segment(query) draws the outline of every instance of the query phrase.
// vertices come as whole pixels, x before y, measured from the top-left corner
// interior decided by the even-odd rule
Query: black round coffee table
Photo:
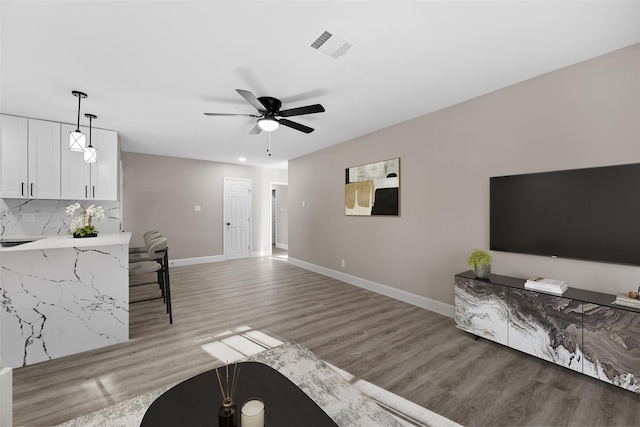
[[[337,425],[318,405],[293,383],[273,368],[257,362],[238,363],[240,372],[234,398],[238,412],[237,419],[238,427],[242,427],[240,420],[240,410],[244,402],[252,398],[261,398],[265,405],[265,427],[321,427]],[[183,426],[187,427],[196,426],[218,427],[218,411],[222,403],[222,395],[215,370],[210,370],[176,385],[158,397],[147,410],[141,423],[141,427]],[[226,367],[219,368],[220,376],[226,375]],[[234,366],[229,366],[230,372]]]

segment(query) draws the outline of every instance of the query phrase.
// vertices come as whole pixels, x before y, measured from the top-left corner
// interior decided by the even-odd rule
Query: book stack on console
[[[632,298],[627,294],[623,293],[618,293],[615,302],[614,300],[614,304],[633,308],[640,309],[640,299]]]
[[[525,283],[525,289],[527,289],[550,293],[558,295],[562,295],[568,288],[564,281],[545,278],[539,277],[528,279]]]

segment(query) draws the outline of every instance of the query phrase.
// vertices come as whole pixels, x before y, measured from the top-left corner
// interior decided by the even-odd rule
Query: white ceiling
[[[95,126],[119,131],[123,150],[128,151],[237,163],[240,156],[247,157],[246,165],[286,168],[286,161],[303,155],[605,53],[640,42],[640,1],[466,1],[332,1],[1,1],[0,112],[70,123],[76,122],[77,100],[70,92],[77,89],[90,95],[82,104],[82,113],[96,113]],[[248,135],[257,120],[246,117],[206,117],[203,112],[256,113],[255,109],[234,90],[246,89],[258,96],[271,96],[282,99],[284,109],[319,103],[325,107],[325,113],[290,118],[316,130],[308,135],[283,126],[271,134],[271,157],[267,157],[267,133]],[[309,47],[311,42],[326,28],[355,44],[346,55],[334,60]]]

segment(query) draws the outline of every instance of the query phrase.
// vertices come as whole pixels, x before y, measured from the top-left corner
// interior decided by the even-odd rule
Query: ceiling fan
[[[258,118],[257,123],[248,134],[258,134],[263,130],[270,132],[283,125],[308,134],[315,130],[312,128],[284,118],[278,119],[275,117],[289,117],[324,112],[325,110],[323,106],[319,104],[315,104],[301,107],[284,110],[280,110],[281,106],[281,101],[276,98],[266,96],[262,97],[257,97],[249,91],[240,89],[235,90],[259,111],[259,115],[251,114],[217,113],[203,113],[208,116],[241,116]]]

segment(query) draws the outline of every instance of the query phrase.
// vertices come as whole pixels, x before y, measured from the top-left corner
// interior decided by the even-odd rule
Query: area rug
[[[267,351],[251,356],[248,360],[263,363],[278,371],[294,383],[317,404],[340,426],[350,427],[377,426],[402,427],[402,424],[333,370],[324,362],[316,357],[311,351],[297,342],[293,341]]]
[[[291,341],[245,358],[238,361],[253,361],[263,363],[277,370],[294,383],[312,399],[341,427],[387,427],[426,426],[449,427],[458,426],[454,422],[399,397],[363,380],[357,380],[351,375],[320,360],[307,348],[295,341]],[[172,384],[59,425],[58,427],[130,427],[139,426],[146,410],[155,399],[175,384]]]

